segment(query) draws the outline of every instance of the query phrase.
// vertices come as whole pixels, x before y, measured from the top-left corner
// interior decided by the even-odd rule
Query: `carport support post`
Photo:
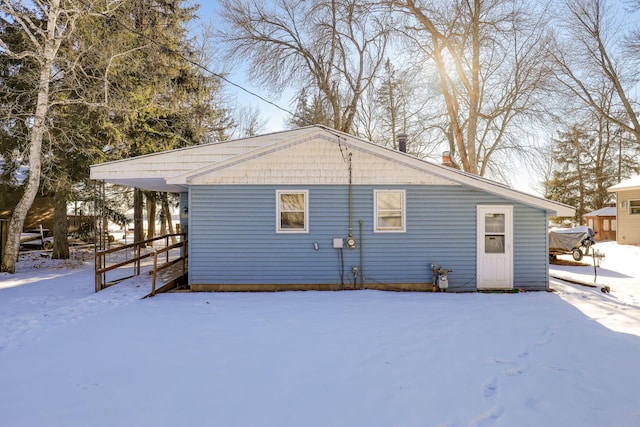
[[[102,229],[103,223],[101,219],[105,216],[105,202],[106,196],[105,181],[97,181],[93,180],[93,195],[94,199],[93,214],[93,226],[94,248],[95,270],[95,291],[97,292],[103,289],[103,283],[107,276],[99,272],[104,266],[105,259],[99,252],[104,249],[103,242],[104,234]]]
[[[134,243],[136,243],[136,256],[137,260],[135,265],[136,267],[136,275],[140,275],[141,266],[140,260],[141,246],[144,239],[143,214],[143,194],[142,190],[138,188],[134,188]]]
[[[596,264],[597,264],[595,247],[591,246],[592,256],[593,265],[594,269],[594,285],[597,281],[597,268]]]
[[[144,234],[143,211],[143,194],[142,190],[138,188],[134,188],[134,243],[140,242],[144,240]]]

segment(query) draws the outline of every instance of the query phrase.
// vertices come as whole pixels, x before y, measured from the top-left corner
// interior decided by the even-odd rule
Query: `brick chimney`
[[[442,155],[442,165],[450,167],[453,167],[453,163],[451,161],[450,152],[448,151],[444,151]]]
[[[407,142],[408,136],[406,133],[400,132],[401,133],[397,133],[396,137],[398,142],[398,150],[405,153],[407,152]]]

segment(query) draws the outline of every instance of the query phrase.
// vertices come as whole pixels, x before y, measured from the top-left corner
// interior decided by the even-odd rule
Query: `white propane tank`
[[[438,280],[438,287],[441,289],[447,289],[448,287],[448,279],[446,274],[440,274]]]

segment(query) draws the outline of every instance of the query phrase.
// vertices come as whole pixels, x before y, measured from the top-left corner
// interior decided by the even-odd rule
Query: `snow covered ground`
[[[640,418],[640,248],[606,243],[595,246],[606,254],[597,282],[611,287],[610,295],[592,288],[552,280],[553,291],[516,294],[463,294],[397,293],[370,291],[217,294],[199,293],[162,294],[145,300],[139,298],[149,292],[149,277],[142,277],[94,294],[92,262],[89,257],[58,263],[32,255],[19,263],[16,275],[0,274],[0,426],[227,426],[564,426],[639,426]],[[593,283],[593,267],[553,267],[552,275]]]

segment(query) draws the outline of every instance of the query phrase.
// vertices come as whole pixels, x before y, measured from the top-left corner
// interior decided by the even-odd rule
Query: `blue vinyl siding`
[[[515,204],[514,209],[514,289],[521,288],[527,290],[548,290],[549,279],[548,274],[548,218],[545,211]]]
[[[346,238],[349,232],[349,192],[347,186],[194,186],[190,188],[189,227],[190,251],[189,281],[198,284],[340,284],[340,272],[339,251],[333,248],[333,238]],[[475,290],[476,262],[476,205],[481,204],[508,204],[514,206],[514,288],[545,289],[547,285],[546,215],[544,211],[513,202],[476,190],[460,186],[353,186],[352,233],[359,246],[355,249],[344,249],[344,283],[353,283],[352,267],[357,265],[364,274],[366,283],[427,283],[432,281],[430,266],[433,262],[454,271],[449,275],[450,290]],[[276,234],[276,214],[275,193],[277,189],[309,190],[309,234]],[[373,189],[406,189],[406,232],[390,233],[374,233]],[[363,252],[363,262],[360,266],[360,244]],[[314,242],[318,242],[319,250],[314,250]]]

